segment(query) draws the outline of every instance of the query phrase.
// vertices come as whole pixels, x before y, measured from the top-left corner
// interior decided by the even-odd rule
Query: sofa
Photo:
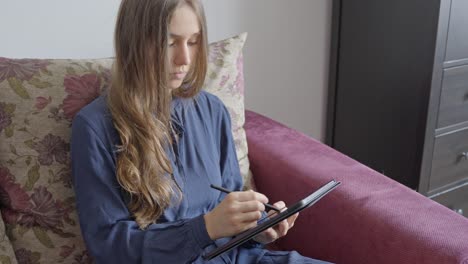
[[[343,183],[312,207],[301,212],[295,226],[288,234],[267,247],[279,250],[296,250],[304,255],[337,263],[426,263],[430,264],[455,263],[468,264],[468,223],[467,219],[354,160],[303,134],[257,113],[244,109],[244,86],[242,48],[246,39],[246,33],[229,39],[210,44],[209,66],[205,89],[221,98],[230,112],[239,163],[247,188],[255,188],[269,197],[270,201],[284,200],[289,205],[333,178]],[[82,240],[75,205],[74,194],[70,174],[69,145],[71,123],[76,112],[110,86],[112,59],[13,59],[0,57],[0,263],[93,263]]]

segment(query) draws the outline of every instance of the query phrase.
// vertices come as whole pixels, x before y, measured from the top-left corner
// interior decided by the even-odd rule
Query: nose
[[[190,50],[190,49],[186,43],[185,45],[181,45],[178,51],[177,52],[177,56],[176,54],[174,63],[178,66],[190,65],[191,60],[190,55],[191,57]]]

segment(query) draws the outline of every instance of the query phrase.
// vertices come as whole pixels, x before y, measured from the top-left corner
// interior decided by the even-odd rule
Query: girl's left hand
[[[297,218],[299,214],[300,213],[297,213],[282,221],[273,227],[271,227],[259,234],[253,238],[255,241],[263,244],[267,244],[277,240],[277,239],[286,235],[289,229],[291,229],[294,225],[294,223]],[[277,208],[285,208],[281,210],[283,211],[287,209],[285,207],[285,203],[283,201],[279,201],[273,205]],[[270,211],[269,216],[273,215],[274,211]]]

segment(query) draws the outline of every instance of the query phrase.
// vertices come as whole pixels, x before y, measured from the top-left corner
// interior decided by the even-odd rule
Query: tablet
[[[223,253],[232,249],[244,243],[263,231],[277,224],[283,220],[306,208],[307,208],[314,204],[319,200],[337,187],[341,182],[333,180],[322,186],[317,190],[293,205],[286,210],[276,215],[261,223],[255,227],[245,231],[236,236],[232,240],[203,256],[205,260],[210,260],[218,256]]]

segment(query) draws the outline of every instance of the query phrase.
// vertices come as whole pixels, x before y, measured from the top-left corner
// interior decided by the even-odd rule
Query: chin
[[[171,89],[175,89],[179,88],[182,84],[182,82],[170,82],[169,84],[169,88]]]

